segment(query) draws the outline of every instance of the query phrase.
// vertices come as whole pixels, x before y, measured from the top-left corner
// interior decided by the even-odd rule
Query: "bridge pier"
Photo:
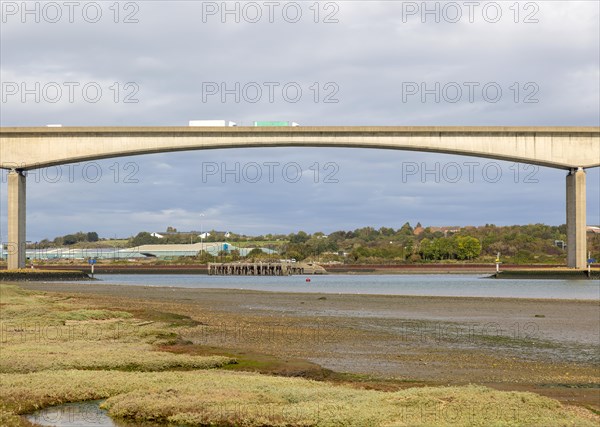
[[[25,172],[21,170],[11,170],[8,175],[8,244],[7,248],[8,256],[8,270],[14,269],[25,268],[26,264],[26,179]]]
[[[586,249],[586,174],[583,168],[572,168],[566,178],[566,214],[567,236],[567,266],[570,268],[585,269],[586,265],[587,256]]]

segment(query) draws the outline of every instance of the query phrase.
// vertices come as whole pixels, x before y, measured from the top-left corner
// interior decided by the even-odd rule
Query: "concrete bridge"
[[[453,154],[519,162],[567,170],[566,182],[567,263],[569,267],[584,268],[586,263],[586,185],[584,168],[600,167],[600,127],[284,127],[236,127],[211,128],[205,127],[76,127],[70,128],[54,127],[20,128],[2,127],[0,131],[0,168],[9,169],[8,192],[9,269],[25,267],[26,217],[26,171],[50,166],[108,158],[154,153],[194,150],[257,147],[338,147],[392,149]]]

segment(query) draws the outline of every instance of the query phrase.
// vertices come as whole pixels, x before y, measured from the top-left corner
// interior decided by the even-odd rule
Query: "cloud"
[[[452,25],[442,11],[439,24],[433,15],[407,14],[406,8],[422,2],[328,2],[320,2],[317,17],[309,2],[302,2],[302,20],[291,24],[282,12],[286,2],[281,2],[271,24],[263,2],[263,19],[254,25],[242,11],[237,24],[234,15],[202,15],[209,2],[158,2],[133,2],[139,9],[120,9],[117,24],[109,3],[101,3],[103,18],[96,24],[87,23],[78,10],[73,23],[62,21],[56,24],[9,15],[0,28],[0,81],[24,84],[29,87],[78,82],[73,102],[64,97],[53,104],[42,93],[39,103],[16,95],[1,100],[1,126],[33,126],[58,123],[68,126],[186,125],[190,119],[221,118],[248,125],[255,120],[293,120],[305,125],[520,125],[600,126],[600,80],[599,3],[551,1],[520,3],[517,22],[510,2],[501,2],[502,20],[490,24],[479,6],[470,24],[463,5],[463,19]],[[413,164],[427,168],[471,161],[490,162],[478,159],[423,153],[358,149],[273,148],[161,154],[99,161],[103,177],[94,183],[77,168],[72,183],[65,174],[55,184],[31,175],[28,185],[28,239],[34,240],[80,230],[97,230],[102,235],[131,235],[143,230],[199,228],[198,214],[203,211],[205,227],[251,233],[332,230],[370,225],[399,227],[405,222],[442,225],[537,223],[564,223],[564,171],[539,168],[536,183],[523,183],[523,169],[515,184],[513,164],[499,161],[504,177],[492,184],[479,174],[473,182],[438,182],[430,176],[403,176],[403,167]],[[229,168],[261,164],[263,177],[254,184],[232,174],[203,176],[203,168],[212,163]],[[597,169],[588,171],[588,223],[600,224],[600,176]],[[0,235],[6,235],[6,183],[0,184]],[[101,87],[103,96],[95,103],[87,100],[81,90],[89,82]],[[439,85],[438,95],[405,95],[407,82],[429,90]],[[284,165],[299,164],[303,177],[295,183],[281,173]],[[502,89],[498,102],[486,101],[483,89],[487,83]],[[236,93],[207,95],[206,83],[212,83]],[[301,98],[292,103],[283,87],[301,88]],[[461,87],[462,95],[455,103],[443,88]],[[277,162],[276,178],[270,183],[265,162]],[[473,102],[469,99],[468,84],[476,83]],[[139,23],[122,23],[132,12]],[[240,10],[250,13],[248,3],[239,3]],[[256,102],[252,99],[258,86],[262,91]],[[538,19],[539,23],[524,23],[527,17]],[[335,182],[323,182],[330,173]],[[324,23],[327,17],[340,22]],[[138,102],[124,102],[127,96]]]

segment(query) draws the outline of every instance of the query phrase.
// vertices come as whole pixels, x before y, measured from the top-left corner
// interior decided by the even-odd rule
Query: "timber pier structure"
[[[269,276],[286,276],[294,274],[303,274],[303,268],[294,266],[292,264],[284,263],[279,263],[268,262],[264,263],[209,263],[208,268],[208,275],[246,275]]]
[[[321,267],[311,263],[307,264],[303,263],[260,262],[249,263],[238,263],[208,263],[208,275],[224,275],[253,276],[284,276],[300,274],[324,274],[327,272]]]

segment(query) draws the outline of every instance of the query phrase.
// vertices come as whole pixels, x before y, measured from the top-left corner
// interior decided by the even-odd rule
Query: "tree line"
[[[62,236],[56,237],[52,240],[44,239],[39,242],[34,243],[29,245],[29,247],[42,249],[54,247],[70,246],[79,243],[94,243],[99,242],[100,239],[98,233],[94,231],[92,232],[80,232],[82,231],[71,234],[69,234]]]
[[[303,231],[286,234],[269,234],[254,236],[210,230],[204,242],[228,242],[237,247],[266,248],[276,251],[277,255],[268,255],[259,250],[253,252],[250,256],[256,259],[277,257],[300,260],[311,260],[323,262],[366,263],[448,262],[459,261],[493,262],[499,252],[504,262],[521,263],[564,263],[567,251],[558,243],[566,242],[566,225],[554,226],[542,224],[499,226],[492,224],[475,227],[458,227],[452,230],[433,227],[424,227],[419,223],[414,226],[407,222],[398,228],[386,227],[364,227],[351,230],[340,230],[327,234],[320,232],[310,233]],[[163,234],[163,238],[153,237],[150,232],[144,231],[132,236],[126,244],[130,247],[152,244],[182,244],[197,243],[201,241],[197,233],[178,233],[171,227],[168,233]],[[94,232],[80,232],[55,238],[52,242],[46,240],[37,245],[58,246],[98,242],[98,234]],[[588,249],[594,258],[600,258],[600,234],[588,233]],[[238,259],[239,253],[219,253],[219,259]]]

